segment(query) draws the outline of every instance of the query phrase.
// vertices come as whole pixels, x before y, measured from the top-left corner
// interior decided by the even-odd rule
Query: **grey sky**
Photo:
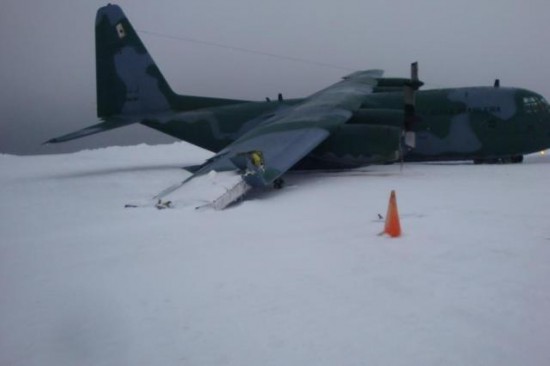
[[[154,32],[330,64],[351,69],[385,68],[387,76],[407,76],[409,62],[419,60],[421,78],[430,88],[460,86],[489,85],[498,77],[504,85],[525,87],[550,98],[549,71],[550,49],[548,45],[550,4],[549,0],[468,0],[454,1],[428,0],[343,0],[337,1],[311,0],[215,0],[159,1],[130,0],[118,2],[137,30]],[[96,10],[107,2],[90,0],[79,2],[66,0],[34,1],[3,0],[0,15],[0,129],[0,151],[14,153],[40,153],[54,151],[52,147],[39,147],[44,140],[96,123],[95,108],[94,20]],[[335,81],[349,71],[325,67],[155,36],[141,31],[141,37],[174,90],[178,93],[259,100],[282,92],[288,97],[305,96]],[[59,151],[68,151],[83,147],[113,143],[169,140],[143,127],[136,126],[65,144]]]

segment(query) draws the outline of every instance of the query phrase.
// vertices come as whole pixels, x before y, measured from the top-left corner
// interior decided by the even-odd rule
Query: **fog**
[[[467,0],[452,2],[432,0],[394,0],[288,1],[218,0],[158,1],[130,0],[118,2],[136,29],[173,89],[182,94],[261,100],[281,92],[288,98],[305,96],[336,81],[352,70],[383,68],[389,76],[407,76],[410,61],[420,61],[420,76],[428,88],[491,85],[495,78],[500,78],[502,85],[523,87],[550,97],[549,73],[550,51],[548,44],[550,4],[547,0]],[[0,153],[33,154],[72,151],[84,148],[124,144],[169,142],[170,138],[141,126],[133,126],[55,146],[40,145],[46,140],[97,123],[95,93],[94,23],[97,8],[106,4],[102,1],[73,2],[68,0],[32,1],[3,0],[0,15]]]

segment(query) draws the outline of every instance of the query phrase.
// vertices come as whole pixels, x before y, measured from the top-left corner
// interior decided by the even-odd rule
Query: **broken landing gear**
[[[282,178],[278,178],[273,181],[273,188],[279,190],[277,189],[282,189],[285,183],[285,182]]]

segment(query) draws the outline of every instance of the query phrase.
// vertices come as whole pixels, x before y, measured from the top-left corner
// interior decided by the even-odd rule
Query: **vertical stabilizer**
[[[95,29],[96,47],[97,108],[98,117],[106,117],[114,115],[138,115],[168,110],[175,95],[169,86],[120,7],[110,4],[99,9],[97,13]]]

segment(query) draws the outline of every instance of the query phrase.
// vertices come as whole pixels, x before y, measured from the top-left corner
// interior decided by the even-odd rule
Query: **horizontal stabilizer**
[[[200,164],[196,165],[184,166],[183,169],[193,174],[197,172],[202,168],[203,164]]]
[[[104,122],[82,129],[78,131],[48,140],[45,144],[54,143],[59,143],[68,141],[91,135],[115,129],[121,127],[140,122],[140,120],[115,117],[110,118]]]

